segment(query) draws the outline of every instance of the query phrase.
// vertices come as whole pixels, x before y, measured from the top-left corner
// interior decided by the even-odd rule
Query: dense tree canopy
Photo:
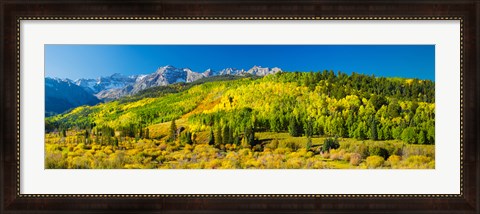
[[[153,124],[167,122],[180,118],[188,113],[188,121],[192,132],[199,131],[210,131],[210,143],[217,145],[244,141],[252,147],[256,144],[255,131],[287,132],[294,136],[314,136],[347,137],[359,139],[385,140],[396,139],[409,143],[434,144],[435,140],[435,83],[428,80],[377,77],[353,73],[349,75],[339,72],[335,74],[332,70],[322,72],[285,72],[260,78],[233,78],[199,84],[183,84],[152,89],[135,96],[90,107],[80,107],[68,113],[51,117],[46,119],[46,131],[73,129],[98,130],[99,133],[109,132],[108,137],[113,136],[116,130],[125,136],[148,136],[152,134],[146,127]]]
[[[396,139],[411,143],[434,144],[434,83],[426,80],[391,78],[380,78],[352,73],[350,76],[342,73],[336,75],[332,72],[325,72],[291,73],[282,73],[266,77],[248,84],[241,85],[225,92],[228,102],[225,98],[212,110],[191,117],[192,121],[208,125],[214,124],[222,118],[232,123],[234,129],[238,131],[248,123],[249,117],[240,116],[241,120],[237,119],[243,108],[251,109],[257,120],[254,124],[256,129],[278,132],[288,132],[293,136],[307,136],[306,128],[310,122],[312,126],[311,134],[344,137],[350,137],[358,139],[387,140]],[[431,135],[426,134],[430,129]]]

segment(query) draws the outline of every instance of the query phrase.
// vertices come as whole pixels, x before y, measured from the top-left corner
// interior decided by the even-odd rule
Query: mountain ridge
[[[121,97],[135,94],[142,90],[153,87],[159,86],[163,86],[180,82],[189,83],[205,77],[224,75],[228,75],[243,76],[247,75],[264,76],[282,71],[280,68],[276,67],[271,68],[258,66],[256,65],[248,70],[232,68],[227,68],[217,71],[210,68],[203,72],[198,72],[194,71],[189,68],[178,68],[171,65],[167,65],[158,68],[155,72],[149,74],[125,76],[119,73],[115,73],[106,77],[99,77],[95,79],[85,79],[83,78],[72,81],[75,84],[85,89],[86,91],[91,93],[99,99],[107,101],[120,98]]]
[[[88,92],[83,88],[73,83],[71,80],[67,79],[63,80],[58,78],[50,78],[46,77],[45,80],[45,116],[48,116],[64,112],[69,109],[84,105],[94,105],[100,102],[100,100]]]
[[[154,73],[126,76],[119,73],[115,73],[109,76],[98,77],[94,79],[82,78],[75,80],[46,77],[45,80],[50,79],[59,81],[82,88],[88,94],[92,95],[99,101],[108,101],[117,99],[122,97],[136,94],[141,91],[150,88],[160,86],[164,86],[181,82],[188,83],[207,77],[224,75],[243,76],[249,75],[260,76],[264,76],[277,73],[283,71],[277,67],[270,68],[258,66],[254,66],[248,70],[232,68],[226,68],[219,70],[208,69],[202,72],[198,72],[194,71],[189,68],[178,68],[171,65],[167,65],[157,68]],[[57,89],[45,86],[47,94],[51,94],[49,101],[49,106],[65,105],[64,101],[58,103],[54,93],[48,93]],[[93,103],[92,98],[85,94],[78,95],[81,97],[72,97],[73,100],[87,97],[88,103],[78,102],[81,104]],[[69,88],[65,88],[65,93],[68,93]],[[68,104],[69,108],[77,106]],[[65,95],[57,95],[64,99]],[[57,111],[51,111],[54,113],[62,113]],[[79,89],[69,89],[77,91]],[[78,94],[78,91],[73,94]]]

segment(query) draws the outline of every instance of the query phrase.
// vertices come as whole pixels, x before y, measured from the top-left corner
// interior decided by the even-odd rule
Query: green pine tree
[[[211,128],[210,133],[209,139],[208,142],[209,145],[214,145],[215,141],[214,133],[213,128]]]
[[[376,120],[373,116],[371,120],[371,124],[370,139],[373,140],[378,140],[378,137],[377,124]]]
[[[169,137],[171,141],[175,141],[177,136],[176,137],[177,127],[175,121],[176,120],[172,120],[170,127],[170,137]]]

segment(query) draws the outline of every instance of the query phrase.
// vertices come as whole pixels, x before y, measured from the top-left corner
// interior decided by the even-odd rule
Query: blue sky
[[[114,73],[120,73],[126,75],[154,73],[159,66],[172,65],[179,68],[188,68],[198,72],[202,72],[209,68],[218,70],[229,67],[241,69],[248,69],[256,65],[264,67],[279,67],[285,71],[319,71],[328,70],[341,71],[348,74],[354,72],[378,76],[393,77],[404,77],[435,80],[435,45],[430,45],[45,45],[45,74],[49,77],[54,77],[75,79],[82,78],[95,78],[101,76],[108,76]]]

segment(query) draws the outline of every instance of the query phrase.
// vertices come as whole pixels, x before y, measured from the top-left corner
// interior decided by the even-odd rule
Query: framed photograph
[[[177,2],[173,1],[108,3],[102,2],[37,2],[11,1],[2,4],[2,100],[2,177],[1,182],[2,213],[47,212],[294,212],[373,212],[478,213],[478,208],[478,63],[478,2],[325,2]]]

